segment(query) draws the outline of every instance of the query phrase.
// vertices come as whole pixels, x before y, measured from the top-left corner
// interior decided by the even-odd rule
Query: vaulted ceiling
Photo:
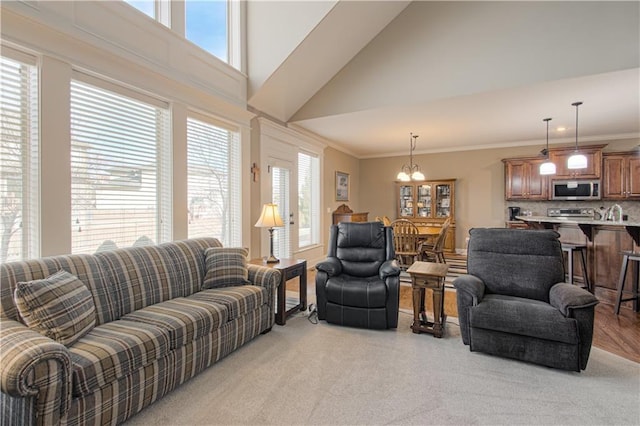
[[[579,142],[637,138],[640,134],[640,2],[613,2],[353,1],[257,1],[248,3],[248,46],[249,106],[288,125],[299,126],[333,141],[336,145],[359,158],[407,155],[411,132],[420,135],[415,153],[441,152],[509,146],[539,145],[544,142],[546,126],[542,119],[550,116],[550,144],[575,142],[575,100],[584,102],[579,111]]]

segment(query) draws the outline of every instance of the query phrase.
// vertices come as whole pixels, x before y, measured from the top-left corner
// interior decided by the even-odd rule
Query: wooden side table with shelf
[[[443,263],[439,263],[416,261],[408,268],[407,273],[411,276],[413,297],[413,308],[414,320],[411,327],[414,333],[429,333],[438,338],[443,337],[446,318],[443,307],[444,303],[444,284],[446,275],[448,271],[448,265]],[[427,316],[425,310],[425,297],[426,289],[432,289],[433,293],[433,302],[434,318],[433,322],[427,320]]]
[[[275,321],[277,325],[285,325],[287,317],[298,311],[305,311],[307,307],[307,262],[303,259],[281,259],[276,263],[266,263],[262,258],[249,260],[249,263],[279,270],[281,273],[281,280],[277,290]],[[286,297],[286,281],[299,276],[299,303],[287,310]]]

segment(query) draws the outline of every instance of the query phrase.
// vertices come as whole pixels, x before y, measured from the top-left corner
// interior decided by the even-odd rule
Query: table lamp
[[[270,235],[270,255],[265,262],[269,263],[276,263],[280,260],[273,255],[273,235],[274,227],[282,227],[284,224],[279,214],[277,205],[272,203],[268,203],[263,205],[262,211],[260,217],[254,226],[264,228],[268,228]]]

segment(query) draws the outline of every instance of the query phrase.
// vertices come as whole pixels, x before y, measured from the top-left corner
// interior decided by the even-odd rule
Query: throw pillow
[[[207,289],[230,286],[244,285],[249,283],[248,278],[247,260],[248,250],[244,248],[233,248],[213,247],[205,250],[205,264],[206,274],[203,283],[203,289]]]
[[[62,270],[44,279],[18,283],[14,293],[14,300],[19,314],[28,327],[66,346],[71,345],[91,330],[95,325],[95,306],[92,295],[84,283],[75,276],[66,271]]]

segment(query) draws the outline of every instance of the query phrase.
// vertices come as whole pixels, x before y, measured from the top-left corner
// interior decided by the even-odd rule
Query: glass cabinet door
[[[400,185],[399,209],[399,213],[400,217],[413,217],[414,211],[414,199],[413,201],[414,195],[413,193],[414,187],[413,185]]]
[[[436,218],[442,218],[450,216],[451,210],[451,184],[437,184],[435,188],[436,194]]]
[[[431,184],[422,184],[417,187],[417,202],[416,200],[417,208],[417,217],[431,217],[432,213]]]

